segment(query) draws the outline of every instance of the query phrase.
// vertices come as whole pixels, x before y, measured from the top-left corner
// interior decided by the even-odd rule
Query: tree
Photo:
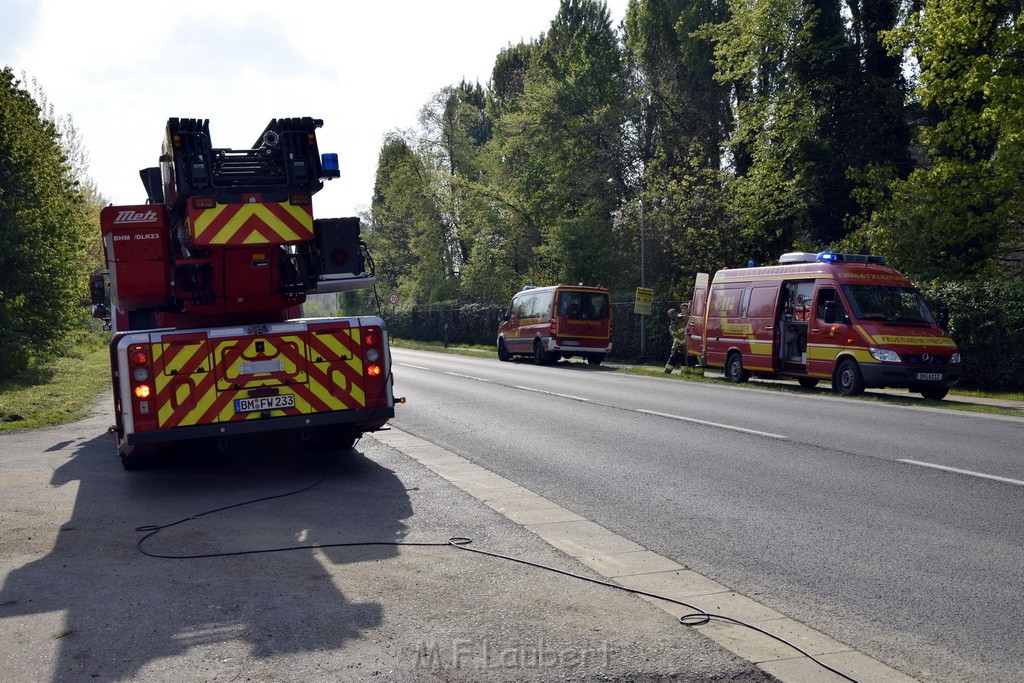
[[[401,136],[391,135],[385,142],[380,154],[372,203],[373,221],[367,242],[374,252],[378,276],[384,284],[401,292],[409,303],[444,301],[457,297],[457,282],[443,220],[432,197],[427,169],[422,160]]]
[[[611,239],[611,216],[616,200],[606,180],[616,174],[621,154],[621,131],[626,94],[621,55],[605,4],[591,0],[563,0],[549,30],[535,47],[504,53],[519,57],[512,63],[526,68],[519,87],[518,71],[508,72],[499,115],[494,118],[493,166],[487,182],[506,207],[515,207],[529,254],[527,278],[535,282],[584,281],[595,276],[593,263],[616,263],[622,247]],[[590,232],[590,240],[579,240],[581,231]],[[511,62],[507,59],[497,65],[504,67]]]
[[[0,352],[0,376],[14,376],[34,360],[62,351],[71,332],[82,326],[86,318],[82,300],[87,290],[86,272],[90,265],[90,240],[98,241],[95,225],[90,223],[86,200],[62,145],[59,132],[8,67],[0,71],[0,245]]]
[[[857,200],[874,196],[857,190],[869,170],[876,167],[898,176],[909,172],[908,136],[901,106],[903,83],[898,64],[879,55],[877,36],[895,20],[895,7],[889,0],[849,1],[845,13],[838,0],[729,0],[730,18],[699,33],[716,41],[717,78],[733,86],[736,125],[728,143],[736,164],[730,204],[752,256],[759,261],[774,257],[787,248],[813,249],[835,244],[846,236],[851,222],[863,211]]]
[[[659,290],[686,293],[696,271],[713,269],[732,262],[731,250],[737,248],[726,208],[725,175],[721,172],[723,143],[729,122],[729,87],[715,79],[712,41],[695,33],[703,24],[725,20],[723,3],[712,0],[640,0],[630,4],[625,19],[625,42],[637,104],[633,123],[627,125],[626,178],[633,176],[631,183],[642,195],[646,210],[648,271]]]
[[[891,203],[876,215],[864,232],[873,247],[888,254],[899,267],[921,278],[962,278],[969,275],[1024,276],[1024,201],[1020,190],[1024,176],[1024,75],[1019,3],[987,0],[940,0],[928,3],[910,17],[906,25],[890,34],[890,45],[897,54],[907,49],[919,64],[920,74],[914,97],[924,116],[916,139],[924,163],[905,179],[890,179]]]

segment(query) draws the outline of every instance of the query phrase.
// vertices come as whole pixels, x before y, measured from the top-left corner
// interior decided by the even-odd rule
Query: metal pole
[[[645,272],[645,222],[643,201],[642,194],[638,195],[639,207],[640,229],[640,245],[641,267],[641,286],[646,289]],[[640,354],[641,359],[645,359],[645,329],[646,325],[645,317],[641,315]]]

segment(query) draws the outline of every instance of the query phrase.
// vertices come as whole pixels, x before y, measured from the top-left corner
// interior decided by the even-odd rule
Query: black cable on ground
[[[187,555],[170,555],[151,552],[143,547],[145,541],[165,529],[212,514],[257,503],[296,495],[315,488],[332,476],[331,472],[312,484],[293,491],[250,500],[209,510],[165,525],[149,525],[137,527],[136,531],[147,532],[137,543],[138,550],[146,556],[162,559],[200,559],[262,554],[301,550],[369,546],[451,547],[552,572],[583,581],[633,594],[661,600],[678,605],[692,611],[678,616],[678,620],[683,626],[692,627],[706,624],[713,620],[722,621],[750,629],[774,640],[794,650],[819,666],[852,683],[859,683],[858,680],[827,664],[794,643],[752,624],[727,616],[708,612],[690,603],[580,574],[537,562],[495,552],[471,547],[472,538],[454,536],[443,542],[375,541],[296,545],[273,548]]]

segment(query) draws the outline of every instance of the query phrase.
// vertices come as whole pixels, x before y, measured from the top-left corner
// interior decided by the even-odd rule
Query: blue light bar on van
[[[872,255],[850,254],[839,254],[829,251],[824,251],[817,254],[816,261],[824,263],[842,262],[851,263],[866,263],[884,265],[886,261],[885,257]]]

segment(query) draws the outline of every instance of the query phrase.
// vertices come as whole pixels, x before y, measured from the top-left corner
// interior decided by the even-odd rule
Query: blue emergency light
[[[340,172],[338,156],[336,153],[323,153],[321,156],[321,164],[324,171],[332,172]]]
[[[840,259],[838,255],[832,252],[828,251],[824,251],[817,254],[817,260],[820,262],[827,263],[839,261]]]

